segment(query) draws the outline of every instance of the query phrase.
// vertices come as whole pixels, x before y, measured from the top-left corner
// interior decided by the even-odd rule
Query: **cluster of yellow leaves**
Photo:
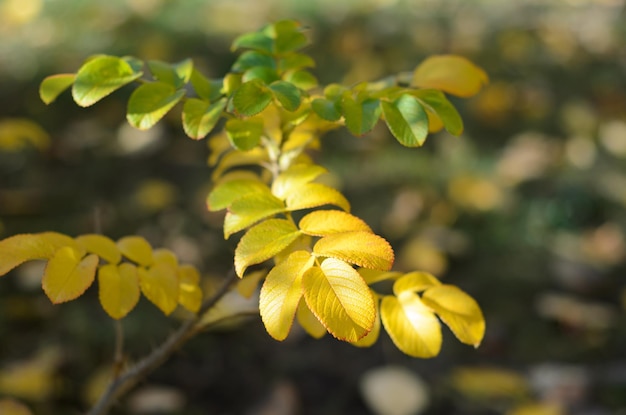
[[[42,282],[42,288],[49,299],[55,304],[71,301],[82,295],[93,283],[97,274],[99,289],[99,298],[103,308],[113,319],[120,319],[127,315],[137,304],[141,293],[167,315],[173,312],[179,304],[193,312],[199,311],[202,299],[202,293],[199,287],[200,277],[198,271],[192,266],[179,264],[176,255],[167,249],[153,249],[144,238],[137,236],[123,237],[116,242],[102,235],[94,234],[83,235],[76,238],[53,232],[31,234],[19,234],[0,241],[0,276],[5,275],[11,270],[24,262],[32,260],[47,260]]]

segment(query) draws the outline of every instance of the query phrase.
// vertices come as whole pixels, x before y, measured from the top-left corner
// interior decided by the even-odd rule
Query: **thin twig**
[[[123,369],[124,365],[124,333],[121,321],[116,319],[114,322],[115,336],[115,340],[113,362],[113,377],[116,378],[119,376]]]
[[[204,302],[195,317],[186,321],[159,346],[148,355],[127,369],[117,377],[112,380],[97,402],[87,413],[87,415],[105,415],[117,399],[133,387],[164,362],[176,351],[191,338],[198,333],[197,324],[206,312],[210,310],[229,290],[231,285],[237,278],[235,272],[231,271],[222,285],[215,294]]]

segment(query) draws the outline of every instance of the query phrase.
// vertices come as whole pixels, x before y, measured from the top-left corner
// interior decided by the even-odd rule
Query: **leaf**
[[[272,193],[279,198],[284,199],[286,195],[305,184],[310,182],[328,171],[321,166],[313,164],[293,164],[284,171],[280,173],[272,183]]]
[[[258,180],[240,179],[242,180],[233,180],[220,183],[211,191],[207,199],[207,204],[210,211],[217,211],[229,207],[234,201],[244,196],[258,193],[261,194],[271,194],[270,190],[266,184]]]
[[[441,91],[424,89],[425,90],[417,90],[411,93],[414,96],[425,106],[428,111],[429,108],[443,124],[445,128],[449,133],[457,136],[461,134],[464,128],[462,119],[457,110]]]
[[[251,49],[268,53],[272,54],[273,50],[273,40],[268,35],[261,31],[256,31],[258,32],[247,33],[240,36],[235,39],[231,47],[231,50],[234,51],[238,49]]]
[[[241,119],[230,119],[226,124],[225,129],[229,139],[234,148],[243,151],[248,151],[253,149],[259,144],[264,125],[262,121],[257,119],[239,120]]]
[[[297,50],[307,45],[308,41],[305,35],[299,30],[301,25],[297,22],[292,20],[282,20],[268,26],[264,30],[274,41],[274,51],[280,55]]]
[[[371,292],[359,274],[349,264],[333,258],[329,258],[322,262],[321,267],[315,266],[306,271],[302,278],[305,299],[308,306],[315,315],[333,336],[344,341],[355,342],[366,335],[373,328],[376,315],[376,311]]]
[[[118,265],[110,264],[100,266],[98,270],[99,298],[101,304],[106,313],[114,319],[120,319],[124,317],[135,307],[139,300],[140,296],[139,278],[136,266],[129,263],[123,263]]]
[[[285,206],[283,202],[270,193],[255,193],[236,199],[230,206],[224,222],[224,236],[226,240],[230,235],[248,227],[260,220],[276,214],[285,211]]]
[[[213,103],[200,99],[190,98],[184,104],[182,116],[183,128],[188,137],[198,140],[205,137],[215,126],[223,112],[227,102],[225,97]]]
[[[445,284],[447,285],[437,285],[426,290],[422,296],[422,300],[424,304],[433,309],[461,342],[478,347],[484,335],[485,329],[485,321],[481,310],[475,300],[457,287]]]
[[[311,103],[311,107],[315,113],[323,119],[327,121],[333,122],[338,121],[341,117],[341,113],[336,103],[330,100],[323,98],[316,98]]]
[[[194,313],[197,313],[202,304],[203,293],[200,287],[200,275],[197,269],[190,265],[182,265],[177,270],[177,275],[179,283],[179,292],[178,303],[188,310]]]
[[[72,95],[75,102],[82,107],[87,107],[97,102],[123,86],[141,77],[143,72],[135,72],[131,66],[123,59],[114,56],[100,55],[90,60],[79,69],[76,75],[72,89]]]
[[[326,328],[322,324],[309,308],[303,297],[301,299],[296,312],[296,318],[301,327],[311,336],[317,339],[322,338],[327,332]]]
[[[272,92],[259,80],[250,80],[252,81],[245,82],[238,88],[233,96],[232,100],[235,110],[242,115],[247,116],[253,116],[265,109],[272,99]]]
[[[74,74],[57,74],[45,78],[40,85],[39,92],[40,97],[45,104],[50,104],[63,92],[69,88],[74,82],[76,75]]]
[[[117,241],[117,245],[121,253],[129,259],[144,267],[150,266],[153,262],[153,257],[152,248],[148,242],[143,237],[135,236],[126,236]]]
[[[266,85],[271,83],[280,79],[280,77],[276,70],[268,67],[253,67],[244,72],[241,79],[243,83],[244,82],[256,81]]]
[[[418,100],[410,95],[405,94],[393,102],[382,101],[381,105],[386,124],[393,135],[401,144],[407,147],[414,147],[421,146],[424,142],[428,133],[428,118],[426,112]]]
[[[393,287],[394,294],[399,295],[404,292],[420,292],[435,286],[441,285],[438,279],[429,273],[425,272],[412,272],[404,275],[396,280]]]
[[[335,210],[320,210],[309,213],[300,220],[299,225],[300,230],[307,235],[318,236],[325,236],[340,233],[354,231],[372,232],[371,228],[361,219],[346,212]]]
[[[42,281],[42,287],[45,293],[52,303],[57,304],[73,300],[82,295],[93,282],[95,277],[96,268],[98,264],[98,255],[91,254],[81,259],[81,253],[73,248],[67,246],[59,249],[49,261],[45,269]]]
[[[170,64],[156,60],[148,61],[147,64],[153,76],[159,81],[170,85],[177,89],[181,88],[190,80],[193,70],[193,61],[190,59],[186,59],[176,64]]]
[[[262,320],[268,333],[275,339],[281,341],[289,334],[298,305],[302,296],[302,275],[313,265],[314,259],[308,251],[295,251],[284,261],[274,267],[267,276],[260,292],[259,307]]]
[[[375,270],[364,268],[359,268],[358,271],[364,279],[368,285],[372,285],[379,282],[389,280],[395,280],[403,275],[402,273],[395,271],[385,271]]]
[[[421,358],[428,358],[436,356],[440,352],[442,340],[441,327],[439,322],[431,310],[424,305],[417,294],[406,292],[398,298],[391,296],[386,296],[382,299],[380,312],[383,325],[398,349],[410,356]]]
[[[488,83],[488,76],[482,69],[463,57],[454,55],[440,55],[430,57],[423,61],[415,70],[411,84],[423,88],[434,88],[461,97],[469,97],[478,93],[482,86]]]
[[[261,270],[257,270],[249,273],[237,283],[236,288],[237,292],[243,297],[247,299],[251,298],[257,289],[260,281],[266,277],[269,270],[263,269]]]
[[[286,110],[291,112],[295,111],[300,107],[301,99],[301,94],[299,89],[291,83],[283,81],[277,81],[270,84],[269,88],[272,92],[274,96],[280,103],[282,107]]]
[[[236,248],[234,260],[236,273],[240,277],[242,277],[246,269],[251,265],[260,263],[276,255],[286,248],[301,235],[301,234],[291,221],[283,219],[269,219],[251,228],[244,234]]]
[[[254,67],[267,67],[276,70],[276,63],[274,59],[271,55],[257,51],[253,50],[249,50],[242,53],[232,66],[232,71],[239,71],[243,72]]]
[[[141,130],[146,130],[150,128],[154,125],[181,100],[185,94],[185,90],[177,90],[171,85],[161,82],[154,82],[140,85],[131,95],[128,102],[127,113],[127,120],[133,126]]]
[[[393,250],[387,241],[378,235],[369,232],[359,231],[354,231],[328,235],[320,239],[313,247],[313,252],[319,256],[336,258],[366,268],[382,270],[389,270],[393,264],[394,258]]]
[[[209,80],[201,73],[195,68],[193,68],[190,79],[191,84],[197,96],[204,100],[212,102],[214,101],[222,95],[221,93],[222,85],[223,81],[221,79],[215,80]]]
[[[298,70],[294,71],[289,71],[284,74],[283,79],[284,80],[291,83],[302,90],[306,91],[311,89],[317,87],[318,81],[316,77],[309,72],[305,70]]]
[[[278,69],[283,72],[288,71],[293,71],[304,68],[310,67],[314,67],[315,63],[313,59],[309,56],[304,54],[298,53],[291,53],[286,55],[278,60]]]
[[[360,136],[373,129],[380,117],[381,110],[378,99],[369,98],[362,100],[356,100],[351,97],[347,92],[342,99],[342,109],[346,126],[351,133],[356,136]]]
[[[175,268],[163,263],[152,266],[148,269],[138,268],[139,280],[141,291],[147,299],[155,305],[166,315],[171,314],[176,308],[178,304],[179,294],[179,282],[177,273]]]
[[[153,250],[153,264],[164,264],[176,269],[178,268],[178,259],[175,253],[168,249],[164,248],[161,248]]]
[[[69,246],[78,249],[76,242],[71,238],[65,235],[53,232],[45,232],[34,234],[21,234],[15,235],[0,241],[0,276],[5,275],[14,268],[27,261],[41,259],[51,259],[59,248]]]
[[[292,211],[311,208],[326,205],[335,205],[347,211],[350,211],[350,204],[346,198],[337,190],[322,184],[316,183],[307,183],[297,188],[292,188],[286,196],[285,201],[288,210]]]
[[[87,252],[95,254],[101,258],[112,264],[118,264],[121,260],[121,253],[114,241],[105,236],[97,234],[88,234],[79,236],[75,239],[78,244],[84,248]]]
[[[376,314],[373,327],[371,331],[364,337],[355,342],[352,342],[352,345],[363,348],[370,347],[377,341],[380,335],[381,323],[379,307],[379,300],[375,299],[374,303],[376,310]],[[373,293],[374,299],[377,294]]]

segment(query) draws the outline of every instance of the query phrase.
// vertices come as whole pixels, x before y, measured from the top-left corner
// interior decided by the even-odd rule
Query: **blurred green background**
[[[176,62],[190,56],[206,76],[221,77],[236,58],[228,49],[234,36],[282,18],[300,19],[313,43],[307,50],[318,63],[314,71],[322,83],[369,81],[413,68],[427,55],[449,53],[462,54],[486,70],[492,81],[475,99],[456,101],[467,126],[461,138],[436,133],[419,149],[403,149],[382,127],[359,139],[338,131],[324,138],[325,151],[314,156],[333,173],[358,215],[396,247],[397,270],[427,270],[470,293],[482,306],[487,322],[487,336],[478,350],[459,344],[446,328],[441,356],[421,361],[402,355],[385,335],[371,349],[357,349],[329,337],[317,341],[295,332],[284,344],[271,340],[256,317],[198,337],[130,394],[112,413],[119,414],[515,414],[626,414],[626,239],[626,2],[622,0],[505,1],[367,0],[354,1],[220,0],[0,0],[0,237],[49,229],[74,235],[99,231],[113,238],[136,233],[175,251],[182,260],[197,265],[208,278],[220,278],[230,267],[235,241],[223,241],[220,216],[206,211],[204,199],[210,187],[207,144],[185,138],[176,111],[147,133],[134,130],[125,123],[125,102],[132,89],[124,88],[90,109],[78,109],[67,92],[48,107],[38,99],[38,83],[49,74],[75,71],[90,54],[105,53]],[[114,326],[98,304],[96,288],[72,303],[53,307],[40,289],[41,265],[26,264],[0,281],[0,398],[16,398],[36,414],[78,414],[88,406],[112,359]],[[130,359],[152,350],[177,324],[142,299],[139,307],[123,321]]]

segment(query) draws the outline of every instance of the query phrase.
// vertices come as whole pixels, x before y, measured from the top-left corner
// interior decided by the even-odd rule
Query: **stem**
[[[237,280],[235,272],[231,271],[222,285],[215,294],[204,302],[194,318],[187,320],[158,347],[149,354],[133,365],[128,368],[118,376],[111,380],[108,386],[94,406],[87,413],[87,415],[105,415],[111,407],[119,398],[162,364],[176,351],[199,332],[197,324],[205,313],[211,309],[229,290],[233,282]]]

